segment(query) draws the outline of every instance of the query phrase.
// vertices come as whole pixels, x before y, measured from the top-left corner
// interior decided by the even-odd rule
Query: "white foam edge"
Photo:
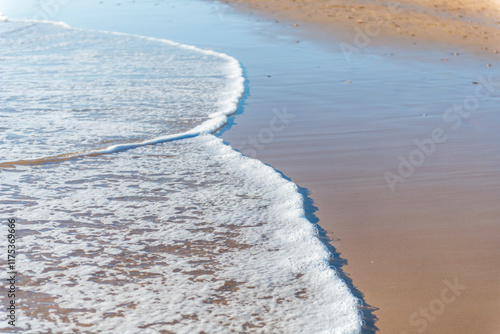
[[[201,54],[219,57],[228,61],[227,70],[225,74],[229,89],[229,93],[219,103],[220,111],[210,114],[208,120],[190,130],[180,133],[161,136],[139,142],[120,144],[109,146],[99,149],[91,150],[78,153],[69,153],[61,155],[61,158],[67,159],[69,157],[82,157],[92,155],[115,153],[121,151],[164,142],[194,137],[203,134],[211,134],[216,132],[227,124],[228,117],[237,111],[239,102],[245,90],[245,79],[243,75],[243,70],[238,60],[224,53],[199,48],[191,45],[183,44],[169,40],[119,32],[101,31],[96,31],[76,28],[72,27],[64,22],[60,22],[41,20],[8,20],[11,22],[23,22],[50,24],[68,29],[80,31],[87,31],[131,37],[162,43],[188,50],[194,51]],[[35,161],[39,161],[40,158],[23,159],[24,162]],[[50,157],[56,159],[59,157]]]
[[[315,280],[314,284],[325,287],[325,295],[332,297],[337,294],[345,296],[344,305],[348,307],[342,310],[330,308],[327,300],[324,301],[328,304],[322,304],[330,313],[341,312],[350,312],[356,309],[357,321],[348,325],[355,328],[347,333],[360,333],[364,323],[363,314],[359,307],[364,304],[362,300],[354,296],[346,281],[339,276],[335,268],[330,265],[332,254],[328,248],[319,238],[319,230],[317,225],[312,223],[307,217],[305,208],[304,197],[295,183],[284,178],[272,167],[257,159],[250,158],[235,150],[221,139],[213,136],[201,136],[200,140],[204,141],[206,146],[211,148],[213,155],[224,156],[231,162],[233,167],[241,172],[250,180],[255,179],[255,184],[264,179],[275,185],[268,193],[274,200],[272,206],[272,211],[279,212],[282,218],[283,228],[288,229],[285,233],[275,235],[282,245],[289,250],[289,255],[296,255],[283,260],[293,271],[306,272]],[[300,252],[303,254],[294,254],[294,250],[298,245],[306,245],[310,247],[309,252]],[[330,331],[320,333],[328,334],[333,333]],[[341,293],[336,289],[342,289]]]

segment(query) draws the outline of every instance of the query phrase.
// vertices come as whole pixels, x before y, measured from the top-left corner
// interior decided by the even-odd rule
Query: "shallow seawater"
[[[224,100],[223,92],[231,90],[226,87],[231,65],[227,60],[214,54],[198,53],[185,47],[156,40],[135,36],[70,29],[61,25],[38,24],[22,22],[5,22],[0,25],[0,57],[2,61],[2,88],[0,92],[1,111],[0,116],[3,130],[0,135],[0,161],[37,158],[77,151],[90,150],[117,143],[138,141],[162,135],[184,132],[208,119],[210,114],[217,112]]]
[[[317,228],[305,218],[303,199],[296,186],[259,161],[245,157],[209,133],[214,115],[228,115],[242,93],[232,57],[166,41],[122,34],[73,29],[65,25],[30,21],[0,22],[2,87],[0,114],[5,121],[1,141],[1,205],[4,218],[15,218],[17,222],[17,247],[16,269],[19,273],[18,320],[16,330],[1,324],[0,332],[103,333],[281,332],[292,333],[313,332],[358,333],[361,326],[357,300],[330,266],[330,254],[317,237]],[[201,124],[208,124],[207,131],[195,137],[102,154],[47,161],[26,160],[78,152],[185,132]],[[2,295],[2,304],[8,303],[6,296]]]
[[[18,220],[18,246],[21,252],[17,259],[21,282],[19,327],[29,333],[52,332],[155,332],[168,330],[175,333],[210,332],[319,332],[331,329],[355,334],[358,324],[356,301],[330,268],[327,251],[315,237],[315,228],[301,216],[301,200],[293,184],[281,179],[272,169],[233,151],[212,135],[149,146],[109,155],[35,166],[20,166],[2,171],[4,180],[2,205],[4,213]]]

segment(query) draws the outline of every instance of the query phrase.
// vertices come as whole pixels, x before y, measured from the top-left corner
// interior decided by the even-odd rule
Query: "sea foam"
[[[51,24],[34,21],[12,21],[0,25],[0,56],[4,65],[2,72],[3,87],[0,91],[0,101],[5,107],[0,110],[0,115],[4,129],[0,135],[0,161],[34,160],[50,156],[73,154],[78,156],[96,153],[108,153],[130,148],[216,131],[226,123],[228,115],[234,112],[244,88],[242,70],[237,61],[227,55],[165,40],[117,33],[94,32],[78,29],[70,29],[64,24],[59,23]]]
[[[361,326],[357,300],[329,264],[330,254],[318,238],[316,227],[305,218],[303,199],[294,184],[260,161],[243,156],[211,133],[224,124],[227,116],[235,111],[243,89],[243,79],[238,62],[229,56],[165,41],[115,33],[92,32],[39,23],[35,33],[22,39],[8,34],[34,22],[11,22],[0,25],[2,39],[1,58],[19,71],[6,69],[9,84],[1,94],[1,115],[8,125],[1,145],[4,162],[31,159],[79,151],[101,150],[102,155],[86,154],[77,159],[63,159],[50,163],[16,163],[1,169],[2,207],[4,214],[17,219],[19,254],[16,261],[20,275],[19,328],[28,333],[52,332],[111,333],[156,333],[160,331],[224,333],[243,332],[268,333],[359,333]],[[24,83],[29,89],[18,92]],[[167,138],[180,140],[159,143]]]

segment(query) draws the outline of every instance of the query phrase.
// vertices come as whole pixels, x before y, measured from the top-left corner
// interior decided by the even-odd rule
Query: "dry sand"
[[[308,28],[315,28],[328,34],[341,35],[343,40],[347,39],[353,42],[360,30],[368,34],[375,33],[377,37],[375,43],[384,45],[389,41],[405,41],[409,43],[431,43],[435,46],[436,42],[463,47],[469,47],[479,52],[485,51],[489,53],[500,48],[500,0],[470,0],[454,1],[404,0],[398,1],[368,0],[221,0],[243,10],[259,12],[277,18],[293,22],[310,24]]]
[[[497,148],[500,117],[480,115],[468,123],[468,127],[456,132],[448,130],[449,140],[439,147],[440,153],[427,160],[424,167],[391,193],[381,178],[385,170],[394,170],[395,157],[414,148],[413,139],[425,137],[427,131],[444,125],[440,117],[422,129],[418,121],[394,119],[393,129],[363,128],[350,132],[343,129],[357,126],[355,117],[337,119],[346,121],[332,129],[330,123],[324,122],[325,129],[318,128],[318,122],[305,123],[278,138],[259,154],[258,158],[282,171],[296,183],[309,189],[316,206],[319,223],[333,239],[332,243],[348,262],[343,268],[363,294],[367,303],[375,307],[376,325],[380,333],[424,333],[455,334],[468,333],[489,334],[500,333],[500,210],[498,204],[500,197],[500,155]],[[384,23],[376,44],[402,46],[414,44],[471,51],[492,56],[493,72],[500,64],[494,50],[500,47],[500,2],[486,1],[448,1],[402,0],[397,14],[387,14],[393,3],[383,1],[251,0],[228,1],[241,9],[256,11],[277,19],[308,26],[333,35],[354,38],[356,26],[366,28],[366,23],[374,20]],[[326,104],[313,106],[318,115],[332,111],[332,107]],[[382,104],[369,106],[376,112],[384,112]],[[290,144],[294,135],[301,136],[301,141]],[[349,98],[355,99],[358,94],[354,88]],[[237,134],[228,133],[225,137],[230,141]],[[409,103],[424,103],[416,98]],[[444,106],[456,101],[446,100]],[[258,95],[259,91],[254,87],[253,94]],[[306,104],[295,108],[309,108]]]

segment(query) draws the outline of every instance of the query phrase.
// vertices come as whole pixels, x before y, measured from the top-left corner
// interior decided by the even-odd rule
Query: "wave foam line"
[[[196,137],[203,134],[210,134],[216,132],[227,124],[227,115],[208,120],[191,130],[182,133],[163,136],[141,142],[120,144],[109,146],[99,149],[80,152],[67,153],[59,155],[47,157],[21,160],[4,162],[0,163],[0,168],[11,168],[17,165],[36,165],[70,160],[83,157],[92,156],[115,153],[137,148],[144,146],[157,144],[172,141]]]
[[[220,111],[209,115],[209,119],[192,129],[188,131],[181,133],[162,136],[140,142],[114,145],[98,149],[80,152],[67,153],[59,155],[47,157],[4,162],[0,163],[0,168],[8,168],[18,165],[32,165],[62,161],[88,156],[114,153],[137,148],[148,145],[153,145],[165,142],[195,137],[204,134],[212,134],[224,127],[227,123],[228,117],[236,112],[241,98],[245,91],[244,84],[245,80],[242,68],[237,60],[229,55],[211,50],[206,50],[198,48],[194,46],[183,44],[168,40],[118,32],[99,31],[99,33],[111,34],[121,36],[129,36],[162,43],[197,52],[202,54],[220,57],[228,61],[228,69],[226,76],[228,83],[228,91],[219,102],[220,107]],[[84,31],[86,29],[80,29],[71,27],[63,22],[59,22],[35,20],[9,20],[13,22],[29,22],[35,24],[50,24],[74,30]],[[8,19],[0,12],[0,18]]]

